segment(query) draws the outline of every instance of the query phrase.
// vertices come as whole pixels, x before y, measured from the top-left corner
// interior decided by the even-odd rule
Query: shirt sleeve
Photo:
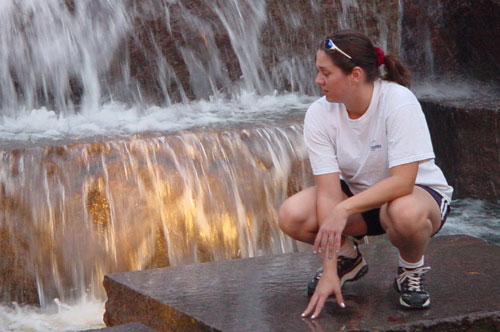
[[[336,154],[336,149],[334,139],[331,138],[336,136],[334,132],[327,133],[321,117],[325,115],[319,104],[315,103],[307,111],[304,123],[304,140],[308,150],[308,153],[312,169],[314,175],[319,175],[339,172],[339,167]]]
[[[389,168],[396,166],[413,162],[426,160],[435,158],[430,135],[425,117],[419,103],[412,103],[400,107],[389,113],[386,122]]]

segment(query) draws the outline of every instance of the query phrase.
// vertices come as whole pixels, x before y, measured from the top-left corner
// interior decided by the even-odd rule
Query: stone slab
[[[370,267],[369,273],[362,279],[354,283],[346,284],[343,293],[347,308],[341,310],[332,299],[328,301],[322,314],[314,321],[299,318],[308,302],[304,287],[320,264],[320,259],[308,251],[296,253],[140,271],[113,274],[105,276],[104,285],[109,299],[106,305],[105,322],[110,326],[137,320],[159,331],[396,331],[461,331],[477,330],[497,331],[500,325],[500,247],[466,235],[437,237],[431,241],[425,260],[433,269],[426,275],[429,290],[432,296],[432,308],[421,311],[407,311],[398,307],[396,294],[392,285],[397,266],[397,253],[384,236],[362,249]]]
[[[500,205],[500,174],[498,167],[500,160],[500,104],[497,95],[495,99],[483,97],[481,101],[477,98],[452,100],[434,100],[426,98],[420,99],[427,121],[431,135],[436,158],[436,163],[442,170],[450,185],[454,187],[453,198],[469,198],[484,199]]]
[[[156,330],[154,330],[138,322],[134,322],[136,323],[129,323],[113,327],[99,329],[95,329],[80,331],[83,332],[156,332]]]

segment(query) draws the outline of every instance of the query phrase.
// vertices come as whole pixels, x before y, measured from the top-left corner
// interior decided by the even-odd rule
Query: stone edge
[[[143,294],[134,289],[129,287],[122,283],[118,282],[106,275],[103,282],[108,298],[105,306],[104,321],[107,327],[117,326],[122,324],[138,322],[143,324],[148,327],[160,331],[174,331],[169,326],[179,326],[179,322],[191,331],[200,331],[223,332],[207,325],[203,322],[176,309],[160,302],[149,296]],[[117,297],[121,300],[115,305],[113,299]],[[120,320],[121,317],[127,317],[125,322]],[[116,313],[118,311],[120,315],[116,315],[111,312]],[[138,299],[141,299],[140,306]],[[112,289],[118,289],[116,292]],[[128,305],[133,303],[137,305]]]
[[[500,331],[500,311],[493,311],[491,312],[485,312],[473,313],[465,315],[454,316],[440,319],[423,320],[407,324],[401,324],[393,326],[389,329],[373,329],[376,331],[386,332],[413,331],[434,331],[438,332],[457,331]],[[363,330],[350,331],[353,332],[362,332]]]

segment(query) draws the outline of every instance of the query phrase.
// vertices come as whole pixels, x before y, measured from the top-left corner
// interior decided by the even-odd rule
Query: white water
[[[462,103],[462,105],[466,107],[472,105],[471,101],[476,102],[486,102],[491,103],[496,106],[500,92],[500,86],[492,84],[487,84],[483,82],[474,82],[473,80],[463,81],[452,81],[441,78],[440,80],[433,80],[429,79],[424,81],[417,81],[411,88],[415,95],[419,98],[431,99],[437,101],[452,101],[456,103]]]
[[[500,205],[479,200],[469,199],[462,199],[453,201],[450,215],[445,225],[438,235],[449,235],[464,234],[484,239],[493,244],[500,245]]]
[[[29,112],[21,112],[16,116],[9,116],[5,115],[0,117],[0,142],[26,142],[35,143],[39,140],[83,139],[98,136],[127,136],[150,132],[168,132],[202,127],[238,124],[252,124],[267,125],[269,121],[284,118],[292,112],[304,112],[316,97],[288,94],[260,96],[250,92],[242,91],[240,95],[232,99],[228,99],[222,96],[212,97],[210,101],[198,100],[183,104],[179,103],[164,107],[154,106],[142,110],[138,105],[130,106],[117,102],[110,102],[98,108],[89,115],[85,113],[68,115],[44,108],[34,109]]]
[[[100,300],[84,298],[73,304],[67,304],[56,301],[50,308],[43,312],[41,312],[40,308],[28,306],[19,306],[15,303],[12,307],[0,306],[0,331],[5,332],[59,332],[80,331],[90,329],[96,329],[106,327],[102,319],[104,312],[104,302]]]
[[[301,95],[296,93],[275,93],[268,95],[259,95],[253,92],[243,90],[236,96],[229,98],[224,95],[213,96],[206,100],[198,100],[166,106],[152,106],[145,108],[139,105],[129,105],[118,102],[108,102],[88,113],[60,113],[43,107],[29,111],[13,112],[14,115],[0,115],[0,143],[4,146],[10,142],[24,142],[35,143],[40,140],[84,139],[103,136],[110,137],[127,136],[152,132],[165,133],[196,128],[259,124],[266,126],[270,121],[285,119],[292,114],[302,114],[318,96]],[[419,98],[466,103],[469,99],[493,102],[492,97],[497,95],[498,87],[482,84],[428,81],[416,84],[412,89]]]

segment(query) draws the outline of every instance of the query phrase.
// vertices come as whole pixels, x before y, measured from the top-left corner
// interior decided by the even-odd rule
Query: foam
[[[461,199],[459,200],[454,200],[451,205],[451,213],[442,229],[437,235],[453,235],[464,234],[484,239],[496,245],[500,245],[500,229],[499,225],[500,215],[500,205],[480,200],[470,199]]]
[[[195,127],[207,127],[221,125],[248,123],[258,123],[265,124],[267,120],[283,117],[294,112],[304,112],[316,97],[302,96],[295,94],[274,94],[265,96],[243,91],[239,96],[229,99],[222,97],[213,97],[209,100],[199,100],[184,104],[176,104],[166,107],[155,106],[143,107],[136,105],[132,106],[117,102],[108,102],[97,109],[70,115],[59,114],[52,110],[43,108],[20,112],[14,117],[4,116],[0,117],[0,141],[24,141],[35,142],[39,140],[78,139],[99,136],[126,136],[153,131],[162,132],[168,132],[189,129]]]
[[[411,87],[412,90],[418,98],[432,99],[440,101],[455,100],[480,99],[491,99],[498,103],[498,97],[499,87],[492,84],[488,84],[480,82],[476,82],[471,80],[463,81],[457,81],[435,80],[427,79],[424,81],[418,82]]]
[[[57,332],[76,331],[90,329],[96,329],[106,327],[102,320],[104,312],[104,301],[93,299],[84,298],[73,304],[66,304],[55,300],[53,305],[42,312],[40,308],[31,306],[20,306],[15,303],[10,307],[4,306],[0,306],[0,330],[8,332],[12,331],[21,332]]]

